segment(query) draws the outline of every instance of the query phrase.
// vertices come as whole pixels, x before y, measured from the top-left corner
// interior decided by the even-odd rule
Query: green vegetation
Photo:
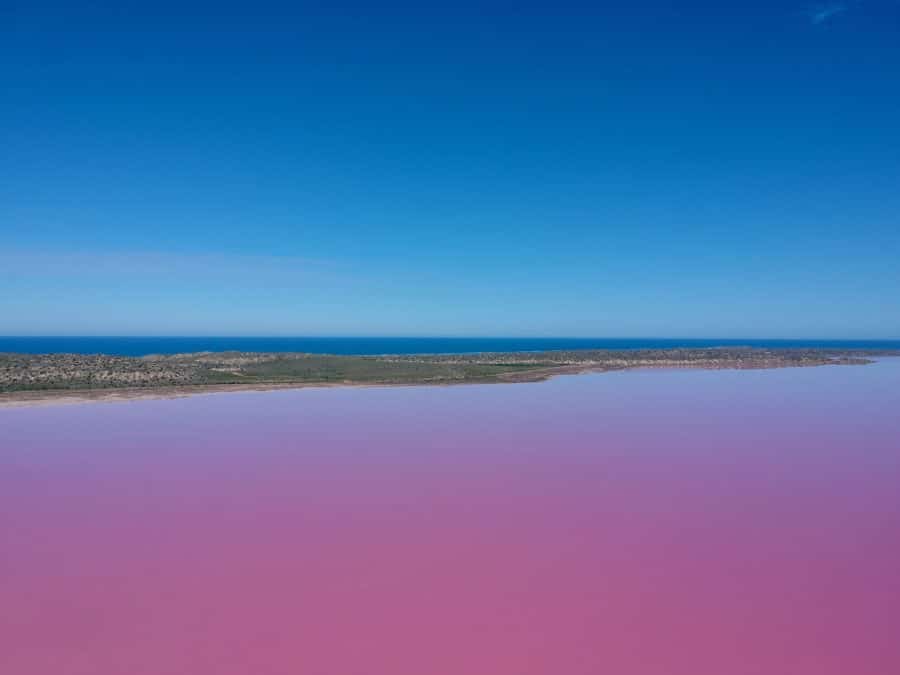
[[[363,357],[329,356],[311,356],[303,358],[288,358],[262,362],[243,369],[245,375],[268,381],[337,382],[369,382],[402,383],[453,380],[467,380],[492,378],[502,374],[536,368],[534,364],[511,363],[505,364],[472,362],[454,363],[431,362],[422,360],[391,360]]]

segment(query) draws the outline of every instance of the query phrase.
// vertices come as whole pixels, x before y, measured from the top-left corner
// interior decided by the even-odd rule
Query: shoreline
[[[178,399],[197,396],[236,393],[262,393],[285,390],[347,388],[412,387],[444,387],[449,386],[540,383],[561,376],[643,370],[695,370],[704,371],[727,370],[768,370],[849,365],[869,365],[875,361],[869,359],[861,359],[851,362],[838,360],[815,363],[788,363],[764,365],[735,363],[686,365],[662,364],[642,364],[613,366],[597,364],[564,365],[519,372],[502,373],[492,378],[451,381],[386,382],[287,382],[189,385],[79,389],[36,390],[0,393],[0,409],[105,403],[123,403],[137,401]]]

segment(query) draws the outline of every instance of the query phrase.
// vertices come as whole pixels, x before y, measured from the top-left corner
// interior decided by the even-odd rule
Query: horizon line
[[[858,336],[846,337],[797,336],[784,337],[762,336],[758,337],[746,336],[735,337],[715,336],[701,336],[621,335],[604,336],[600,335],[442,335],[392,334],[293,334],[289,335],[241,334],[0,334],[0,339],[211,339],[372,339],[461,340],[659,340],[701,340],[710,341],[717,340],[736,341],[740,340],[761,341],[877,341],[900,342],[900,337],[862,337]]]

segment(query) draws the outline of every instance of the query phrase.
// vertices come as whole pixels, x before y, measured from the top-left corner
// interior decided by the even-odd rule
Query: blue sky
[[[37,1],[0,3],[0,334],[299,335],[508,335],[898,338],[900,328],[900,2],[888,0],[824,3],[628,3],[628,7],[506,3],[399,4],[283,3],[49,3]]]

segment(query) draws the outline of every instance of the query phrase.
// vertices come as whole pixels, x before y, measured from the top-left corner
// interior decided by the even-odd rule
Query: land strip
[[[834,365],[862,365],[890,352],[808,349],[708,348],[701,349],[619,350],[589,350],[463,354],[354,356],[295,353],[212,352],[136,357],[70,354],[22,354],[0,353],[0,406],[96,400],[125,400],[135,398],[164,398],[222,391],[282,389],[312,386],[391,385],[440,385],[474,383],[535,382],[563,374],[643,368],[756,369]]]

